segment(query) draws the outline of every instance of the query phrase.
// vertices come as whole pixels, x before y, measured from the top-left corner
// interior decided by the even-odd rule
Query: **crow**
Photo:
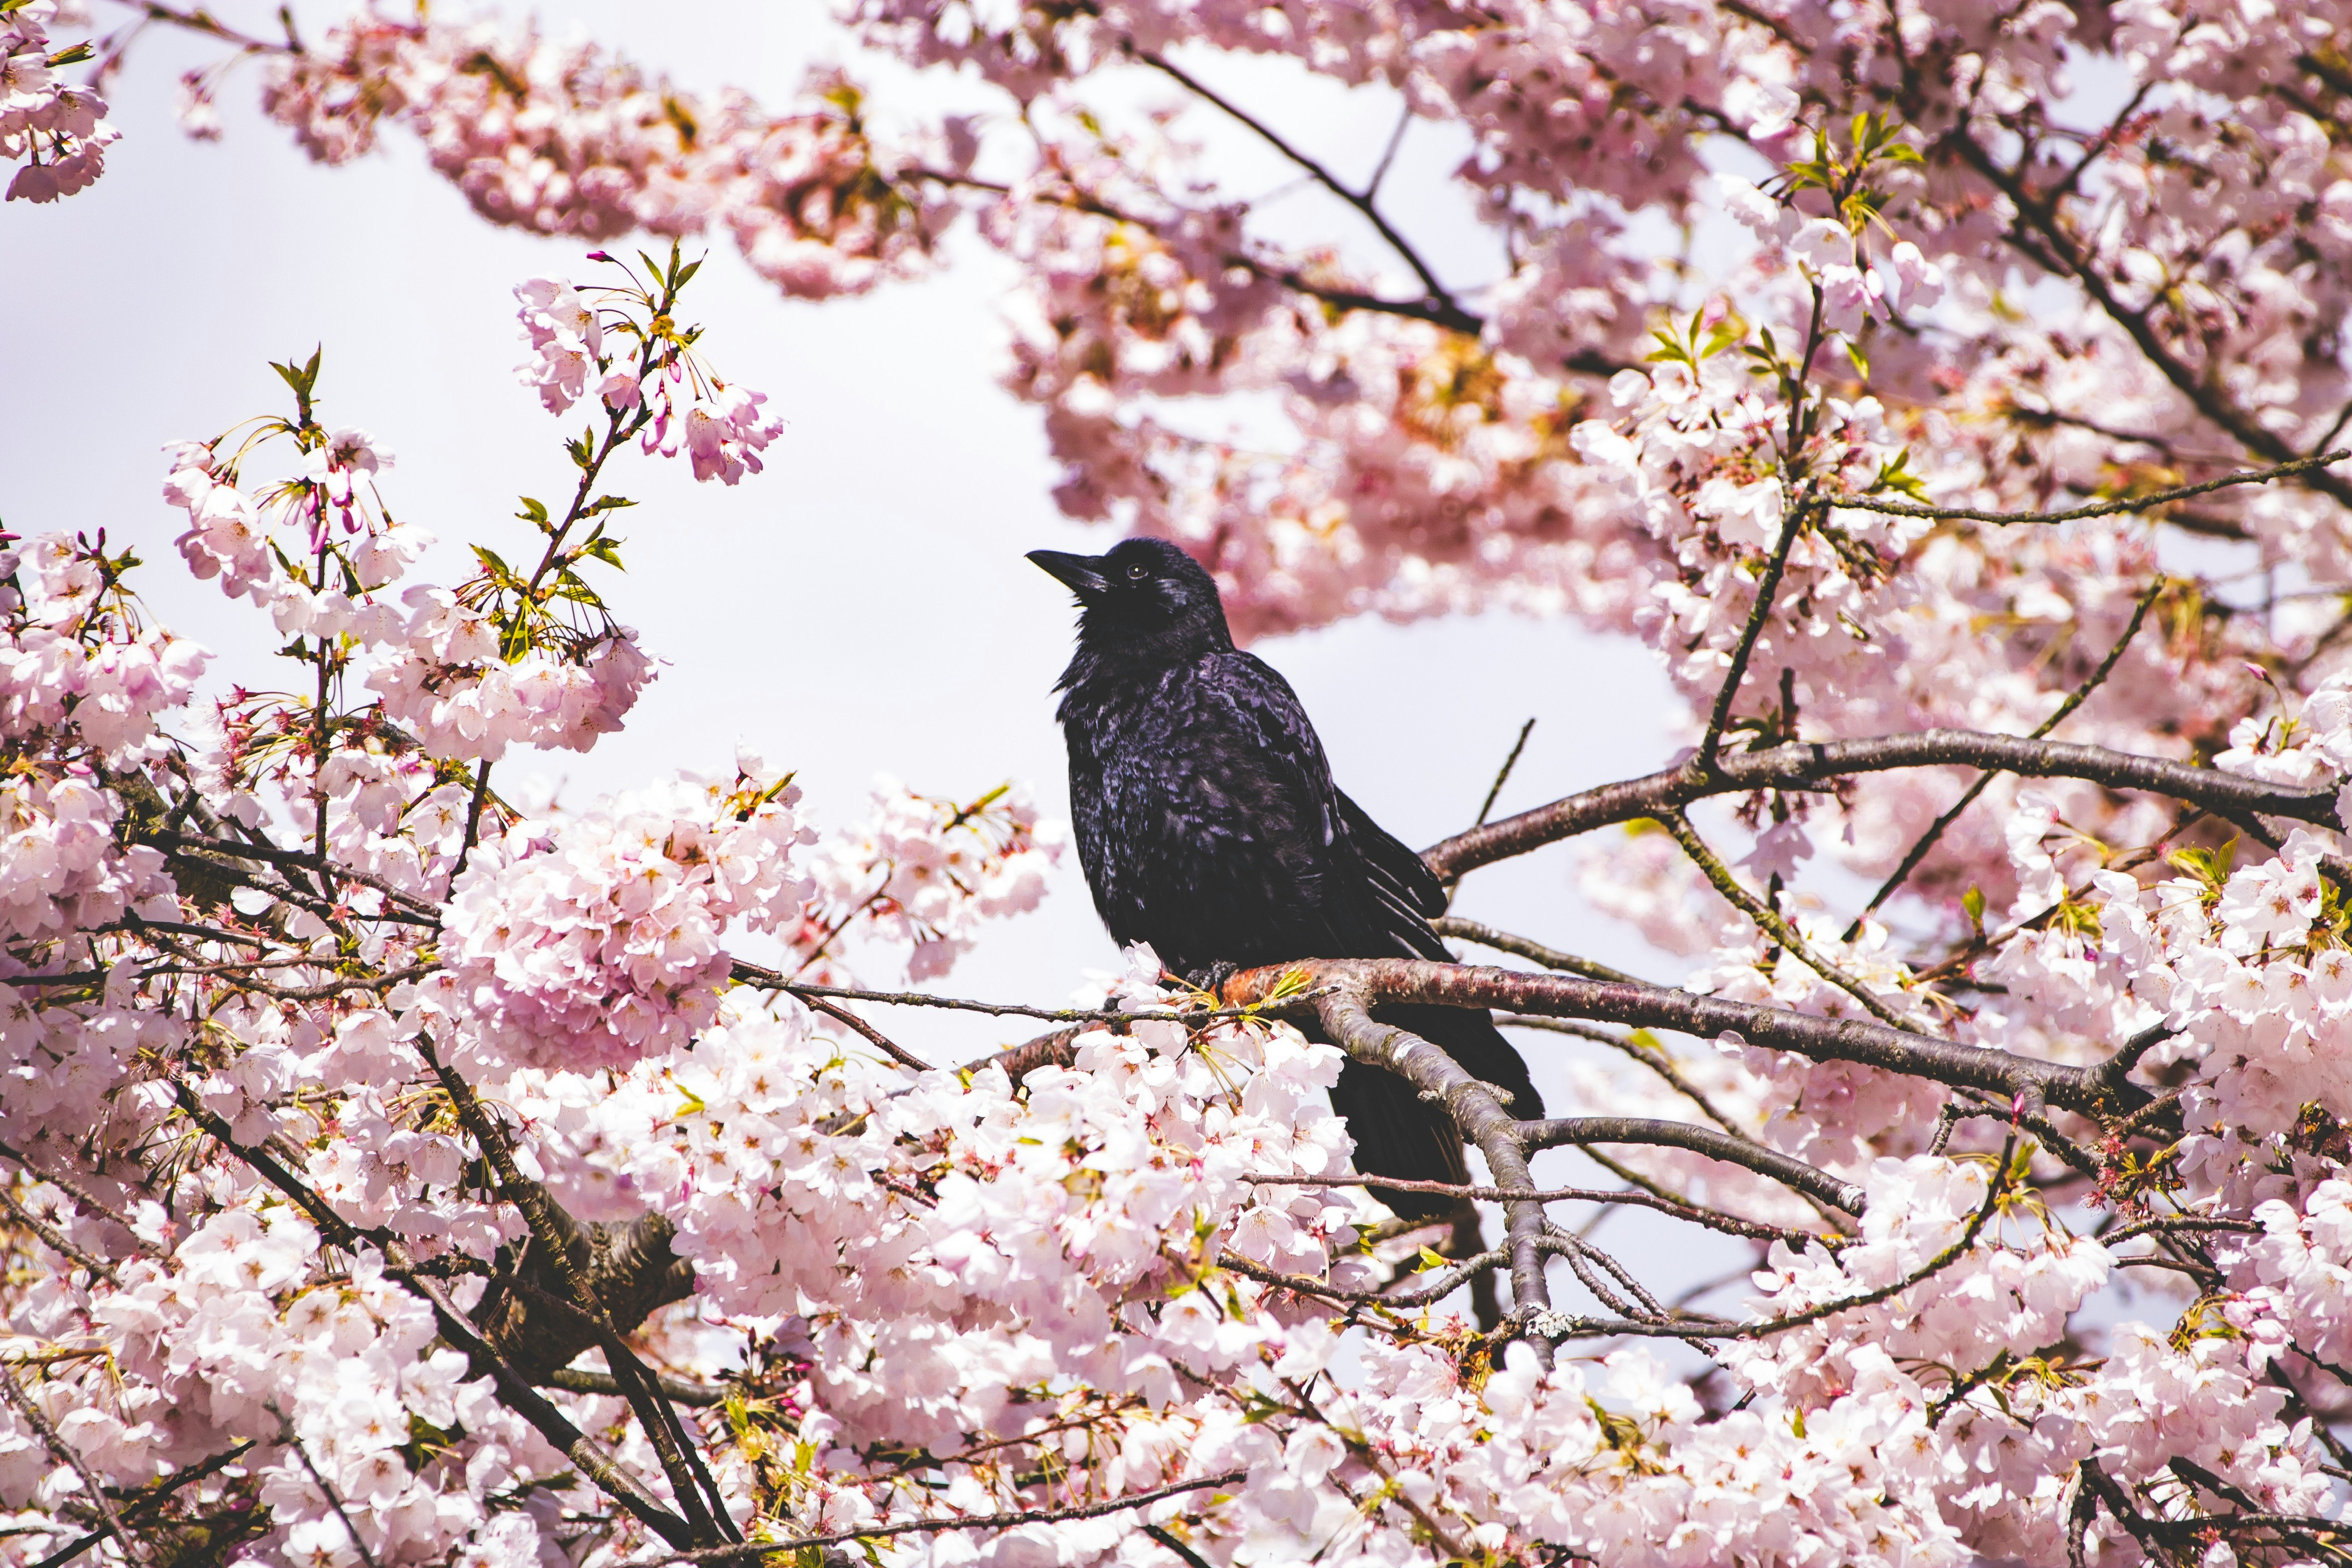
[[[1076,593],[1080,611],[1076,655],[1057,682],[1077,847],[1097,910],[1117,942],[1149,942],[1168,970],[1212,989],[1236,969],[1310,958],[1450,957],[1427,921],[1445,908],[1444,889],[1424,862],[1334,784],[1323,748],[1297,697],[1280,673],[1234,644],[1213,578],[1180,548],[1158,539],[1130,538],[1099,557],[1036,550],[1026,557]],[[1349,1060],[1330,1095],[1355,1139],[1357,1167],[1368,1174],[1458,1183],[1467,1180],[1461,1137],[1448,1117],[1400,1076]],[[1483,1011],[1402,1004],[1375,1009],[1375,1016],[1435,1043],[1475,1077],[1506,1089],[1514,1116],[1532,1120],[1544,1114],[1526,1065]],[[1433,1219],[1454,1207],[1450,1197],[1384,1190],[1381,1199],[1408,1220]]]

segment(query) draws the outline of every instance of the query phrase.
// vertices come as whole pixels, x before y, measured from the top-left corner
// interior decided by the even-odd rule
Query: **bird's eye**
[[[1140,562],[1130,564],[1126,574],[1130,580],[1140,581],[1148,575],[1148,567]]]

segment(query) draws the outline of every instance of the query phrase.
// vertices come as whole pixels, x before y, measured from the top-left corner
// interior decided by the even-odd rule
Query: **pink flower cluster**
[[[794,852],[808,836],[793,810],[799,793],[748,756],[730,782],[687,780],[613,801],[557,823],[524,823],[482,843],[452,889],[443,929],[449,1002],[475,1032],[472,1048],[486,1059],[589,1068],[675,1050],[714,1018],[731,962],[719,940],[735,922],[752,931],[772,931],[795,920],[809,888]]]
[[[510,662],[500,656],[498,626],[447,589],[419,584],[402,595],[410,613],[396,642],[367,679],[367,686],[380,695],[385,715],[407,727],[429,754],[454,761],[497,761],[513,744],[586,752],[600,735],[617,731],[653,674],[652,662],[639,648],[635,632],[621,627],[574,653],[535,648]]]
[[[108,586],[101,563],[86,542],[50,533],[0,548],[0,617],[5,617],[5,635],[0,635],[0,738],[18,747],[30,746],[45,731],[60,751],[84,744],[110,758],[129,758],[151,743],[159,714],[185,701],[212,655],[198,645],[121,614],[108,603]]]
[[[600,403],[615,416],[645,405],[642,450],[674,457],[685,449],[698,480],[719,479],[730,486],[763,468],[759,454],[782,432],[782,422],[760,417],[766,395],[719,381],[686,350],[664,350],[635,370],[604,353],[604,327],[599,307],[562,279],[534,279],[517,288],[520,319],[531,355],[517,371],[523,384],[536,387],[549,412],[561,415],[583,395],[593,379]]]
[[[1024,792],[1008,787],[969,805],[916,795],[887,776],[875,784],[872,815],[858,826],[821,835],[806,863],[815,889],[793,943],[813,962],[834,960],[846,946],[877,942],[906,949],[906,977],[918,981],[943,975],[976,942],[983,921],[1030,911],[1044,896],[1049,869],[1061,857],[1065,837],[1057,825],[1041,822]]]
[[[84,190],[103,173],[103,153],[120,135],[103,117],[107,103],[92,89],[61,81],[58,74],[65,50],[54,50],[47,28],[58,20],[59,0],[26,0],[0,13],[0,162],[23,161],[9,182],[4,199],[46,204]]]
[[[726,229],[755,269],[796,297],[817,298],[860,291],[921,268],[948,211],[906,198],[868,137],[848,84],[823,73],[808,83],[799,111],[777,116],[736,90],[700,100],[589,45],[553,45],[533,31],[429,21],[404,25],[367,13],[329,31],[321,48],[271,59],[262,104],[315,159],[338,163],[373,149],[382,121],[404,124],[421,139],[430,161],[488,221],[599,241],[639,229],[673,237]]]

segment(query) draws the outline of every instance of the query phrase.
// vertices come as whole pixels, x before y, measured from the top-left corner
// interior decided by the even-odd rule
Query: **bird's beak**
[[[1100,558],[1045,550],[1028,552],[1026,558],[1069,588],[1084,602],[1091,601],[1105,592],[1108,584],[1100,568]]]

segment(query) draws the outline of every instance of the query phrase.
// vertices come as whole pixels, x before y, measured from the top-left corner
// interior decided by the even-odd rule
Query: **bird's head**
[[[1080,647],[1104,653],[1187,657],[1232,645],[1216,584],[1207,571],[1179,547],[1161,539],[1129,538],[1101,556],[1086,556],[1044,550],[1028,552],[1027,558],[1073,591],[1080,606]]]

